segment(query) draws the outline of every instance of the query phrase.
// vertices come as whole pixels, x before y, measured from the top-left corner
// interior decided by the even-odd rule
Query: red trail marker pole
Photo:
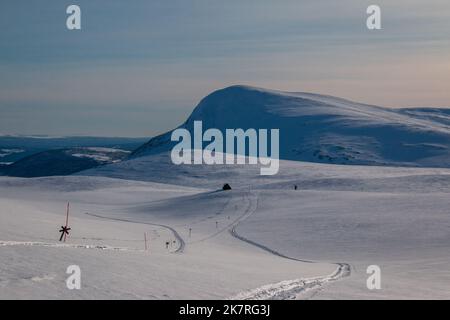
[[[71,228],[68,227],[69,211],[69,202],[67,205],[66,219],[65,226],[61,226],[61,229],[58,231],[62,233],[61,234],[59,241],[63,241],[66,242],[66,237],[71,229]]]
[[[147,251],[147,239],[146,232],[144,232],[144,237],[145,247],[145,251]]]
[[[68,227],[69,211],[70,207],[70,203],[68,202],[67,204],[66,219],[65,227],[67,228]],[[67,233],[64,233],[64,242],[66,242],[66,239]]]

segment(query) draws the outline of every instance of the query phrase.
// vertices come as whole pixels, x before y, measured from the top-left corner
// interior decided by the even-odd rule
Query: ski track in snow
[[[204,242],[217,236],[225,231],[229,231],[241,221],[247,218],[256,208],[252,210],[251,206],[253,204],[250,200],[249,203],[243,214],[239,216],[230,223],[225,226],[214,233],[203,238],[193,241],[187,243],[190,244],[195,244],[200,242]],[[216,215],[223,214],[226,212],[226,208],[231,204],[231,200],[234,198],[231,196],[224,206],[216,213]],[[247,198],[244,192],[243,199],[244,200],[248,199]]]
[[[351,266],[346,263],[333,263],[337,265],[337,269],[330,275],[323,277],[308,278],[282,281],[277,283],[265,285],[261,287],[247,291],[242,292],[230,298],[230,300],[279,300],[296,299],[301,294],[311,291],[316,291],[323,289],[325,285],[331,282],[339,280],[345,277],[350,276],[351,272]],[[244,198],[248,201],[248,206],[244,213],[232,227],[229,231],[231,235],[237,239],[259,248],[274,255],[287,259],[307,263],[318,263],[314,261],[303,260],[287,256],[264,245],[248,239],[237,233],[236,228],[239,224],[246,219],[257,210],[258,204],[258,198],[255,194],[256,203],[250,197],[251,192],[249,190],[248,194],[244,194]]]
[[[347,277],[351,274],[351,266],[346,263],[335,263],[338,267],[333,273],[324,277],[320,277],[290,280],[282,281],[278,283],[265,285],[258,288],[240,293],[230,299],[246,300],[291,299],[295,299],[301,294],[308,292],[321,290],[328,283]],[[258,196],[249,190],[243,193],[243,199],[247,201],[247,205],[242,215],[241,215],[230,224],[209,236],[199,241],[203,242],[214,237],[226,230],[228,230],[233,237],[279,257],[305,263],[317,263],[313,261],[299,259],[285,255],[266,246],[248,239],[237,233],[236,228],[240,223],[248,218],[257,210],[258,204]],[[176,239],[178,240],[179,246],[174,252],[179,253],[183,252],[185,246],[185,242],[175,229],[167,225],[137,221],[126,219],[108,217],[90,213],[85,214],[99,218],[118,221],[150,225],[165,228],[172,232]],[[220,214],[224,212],[226,207],[230,204],[229,200],[220,211]],[[195,240],[193,243],[199,242]]]
[[[104,245],[88,245],[78,244],[56,243],[51,243],[31,241],[0,241],[0,247],[5,246],[39,246],[43,247],[64,248],[70,248],[93,249],[103,250],[124,251],[133,251],[142,252],[145,250],[120,247],[116,247]]]
[[[132,223],[149,225],[164,228],[170,231],[174,236],[177,239],[178,247],[173,253],[182,253],[185,247],[185,242],[183,239],[175,229],[167,225],[152,223],[148,222],[136,221],[128,219],[118,218],[114,218],[86,212],[85,214],[91,216],[103,219],[118,221],[127,222]]]
[[[300,279],[282,281],[278,283],[270,284],[255,289],[240,293],[229,299],[234,300],[281,300],[296,299],[302,294],[306,293],[313,290],[316,291],[323,289],[325,285],[331,282],[336,281],[350,275],[350,265],[345,263],[338,263],[338,268],[332,274],[325,277],[321,277]]]
[[[259,288],[240,293],[230,299],[249,300],[286,299],[295,299],[301,294],[308,292],[321,290],[328,283],[341,279],[350,275],[351,271],[351,266],[346,263],[335,263],[338,267],[332,274],[322,277],[288,280],[283,281],[278,283],[265,285]],[[305,263],[317,263],[313,261],[299,259],[285,255],[266,246],[248,239],[237,233],[236,228],[240,223],[248,218],[257,210],[258,204],[258,196],[249,190],[243,193],[243,200],[248,202],[244,213],[224,228],[203,239],[192,242],[192,244],[199,241],[203,242],[216,236],[227,229],[233,237],[279,257]],[[177,239],[180,245],[175,252],[183,252],[185,246],[185,242],[175,229],[169,226],[165,225],[146,222],[140,222],[127,219],[115,218],[101,216],[96,214],[86,213],[88,215],[100,218],[127,222],[151,225],[165,228],[171,231]],[[220,213],[225,212],[226,207],[230,204],[231,197],[220,211]]]
[[[335,263],[338,267],[332,274],[322,277],[308,278],[282,281],[277,283],[264,285],[258,288],[242,292],[230,298],[232,300],[273,300],[296,299],[302,294],[312,291],[315,292],[322,289],[326,284],[341,279],[350,275],[351,271],[351,266],[346,263]],[[228,230],[231,236],[281,258],[307,263],[317,263],[314,261],[299,259],[285,255],[264,245],[248,239],[241,235],[236,231],[237,226],[253,214],[257,210],[258,204],[258,196],[250,191],[250,189],[242,194],[243,200],[247,202],[246,207],[242,215],[237,218],[225,227],[205,238],[200,240],[202,242],[214,237],[226,230]],[[5,246],[35,246],[59,248],[67,248],[90,249],[120,251],[126,251],[143,252],[146,250],[102,245],[93,245],[39,242],[35,241],[0,241],[0,247]],[[149,225],[163,228],[169,230],[177,240],[179,247],[172,253],[182,253],[186,245],[184,240],[175,229],[167,225],[147,222],[137,221],[121,218],[114,218],[86,212],[85,214],[97,218],[124,222]],[[223,214],[232,197],[229,200],[219,212]]]

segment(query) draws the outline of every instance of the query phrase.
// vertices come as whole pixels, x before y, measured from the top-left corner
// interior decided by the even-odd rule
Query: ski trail
[[[312,290],[316,291],[321,289],[328,283],[339,280],[345,277],[350,276],[351,272],[351,266],[346,263],[332,263],[337,265],[337,269],[331,274],[324,277],[307,278],[291,280],[287,280],[272,284],[265,285],[261,287],[239,293],[233,297],[229,298],[232,300],[268,300],[270,299],[277,300],[296,299],[300,295]],[[246,219],[257,210],[258,204],[258,198],[255,194],[256,204],[252,206],[252,200],[246,193],[245,197],[249,203],[249,204],[245,212],[232,227],[229,231],[231,235],[237,239],[259,248],[274,255],[287,259],[307,263],[318,263],[314,261],[299,259],[285,255],[266,246],[249,239],[248,239],[237,233],[236,228],[239,224]],[[250,190],[247,194],[251,194]]]
[[[230,227],[232,227],[236,225],[242,220],[246,218],[252,211],[256,209],[252,209],[252,204],[254,204],[250,202],[246,209],[245,209],[243,214],[239,216],[223,227],[219,229],[215,232],[203,238],[189,242],[187,243],[190,244],[194,244],[208,240],[209,240],[217,236],[225,231],[230,230]],[[226,207],[230,205],[230,200],[225,205],[220,211],[222,215],[225,211]],[[245,194],[242,199],[245,200]],[[232,196],[230,199],[231,200]]]
[[[319,290],[329,283],[350,275],[350,265],[343,263],[339,263],[337,269],[330,275],[323,277],[309,278],[290,280],[282,281],[277,283],[265,285],[256,289],[251,290],[240,293],[229,299],[234,300],[285,300],[298,298],[300,295],[312,290]]]
[[[175,225],[175,227],[187,227],[194,226],[201,223],[209,220],[220,215],[224,212],[226,208],[230,203],[233,198],[230,194],[226,202],[221,209],[220,209],[212,215],[208,216],[204,218],[200,218],[200,219],[195,221],[195,220],[189,223],[184,223],[179,225]],[[214,193],[220,192],[222,191],[214,191]]]
[[[86,212],[85,214],[91,216],[103,219],[118,221],[125,222],[155,226],[163,228],[168,230],[173,234],[177,241],[177,242],[179,244],[178,248],[172,253],[182,253],[185,247],[185,242],[175,229],[167,225],[152,223],[148,222],[136,221],[127,219],[119,218],[114,218]]]
[[[256,211],[258,204],[258,199],[256,196],[256,204],[254,205],[251,204],[252,202],[248,196],[246,196],[247,201],[250,203],[243,216],[241,216],[238,220],[232,227],[229,231],[232,236],[240,240],[250,244],[257,247],[270,253],[278,256],[282,258],[303,262],[308,263],[315,263],[312,261],[299,259],[287,256],[272,249],[266,246],[246,238],[244,236],[237,234],[236,228],[239,224],[241,222],[248,218],[252,214]]]
[[[0,247],[9,246],[38,246],[42,247],[65,248],[70,248],[89,249],[106,250],[121,251],[125,251],[144,252],[144,250],[121,247],[116,247],[104,245],[88,245],[78,244],[56,243],[36,242],[34,241],[0,241]]]

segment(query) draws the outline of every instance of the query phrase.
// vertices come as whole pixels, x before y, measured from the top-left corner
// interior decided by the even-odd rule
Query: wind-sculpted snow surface
[[[233,224],[229,228],[236,241],[246,244],[257,252],[265,252],[273,256],[290,257],[305,261],[343,262],[352,265],[351,275],[320,290],[312,290],[313,298],[349,299],[400,298],[425,298],[448,299],[450,295],[450,279],[448,270],[450,251],[449,214],[450,170],[443,168],[417,168],[378,166],[354,166],[291,161],[280,161],[280,173],[271,177],[261,177],[253,166],[174,166],[167,154],[162,153],[128,160],[119,165],[85,173],[121,178],[130,177],[134,179],[214,189],[219,189],[225,181],[231,185],[233,191],[177,199],[176,208],[189,208],[188,210],[169,208],[167,203],[148,207],[148,211],[163,212],[169,219],[187,226],[186,218],[200,202],[202,207],[192,216],[201,226],[215,220],[216,214],[202,215],[204,208],[212,208],[221,194],[234,196],[220,204],[228,209],[218,211],[217,219],[237,205],[241,216],[246,210],[252,197],[246,196],[249,188],[258,196],[258,209],[240,220],[238,225]],[[382,273],[382,290],[368,290],[366,286],[366,267],[374,264],[380,266]],[[291,284],[299,288],[302,280],[316,277],[295,276],[273,281],[266,281],[256,286],[246,286],[245,290],[237,291],[227,297],[272,283],[277,284],[288,279],[296,279]],[[304,269],[306,265],[317,266],[312,263],[305,263],[299,268]],[[222,239],[223,234],[210,240]],[[279,257],[279,260],[298,262]],[[321,273],[319,278],[331,273]]]
[[[0,184],[1,194],[0,198],[2,223],[0,230],[3,239],[0,243],[0,279],[2,287],[0,298],[56,298],[63,299],[84,298],[193,299],[224,298],[253,287],[297,277],[311,278],[330,273],[334,267],[326,262],[313,265],[284,259],[265,252],[233,238],[226,231],[253,213],[256,208],[256,197],[247,190],[222,192],[206,192],[202,189],[187,188],[157,184],[88,177],[58,177],[33,179],[3,178]],[[70,198],[72,207],[69,224],[72,229],[66,243],[57,243],[57,225],[64,216],[60,211],[62,204],[59,198]],[[66,267],[75,263],[80,265],[82,273],[82,289],[78,291],[67,290],[64,284]],[[143,233],[147,233],[148,249],[144,247]],[[56,182],[71,186],[67,188],[55,187]],[[88,192],[82,191],[81,185],[89,186]],[[255,266],[268,265],[267,271]],[[187,231],[192,228],[192,236]]]
[[[244,166],[174,166],[167,155],[159,154],[133,159],[95,173],[110,177],[78,176],[26,179],[0,177],[0,240],[13,245],[0,245],[0,298],[54,298],[209,299],[225,299],[230,297],[276,299],[384,299],[389,298],[450,299],[450,251],[449,214],[450,170],[443,168],[414,168],[335,165],[281,160],[280,174],[262,178],[256,168]],[[83,273],[82,291],[68,291],[64,285],[66,267],[78,263]],[[66,201],[71,201],[70,235],[66,246],[58,244],[58,227],[64,222]],[[381,269],[381,290],[368,290],[366,268],[377,264]],[[185,244],[181,254],[172,254],[180,247],[176,233]],[[233,190],[221,191],[223,183],[228,183]],[[148,241],[147,251],[144,245],[144,233]],[[146,181],[123,180],[127,177]],[[126,248],[130,250],[116,250],[112,248]]]

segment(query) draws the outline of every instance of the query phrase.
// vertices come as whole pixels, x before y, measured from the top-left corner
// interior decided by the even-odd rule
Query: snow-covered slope
[[[224,183],[230,183],[232,187],[245,187],[273,189],[292,189],[294,185],[301,189],[348,191],[401,192],[433,192],[437,186],[440,191],[450,192],[450,176],[447,168],[423,168],[353,165],[332,165],[297,161],[281,160],[279,171],[275,176],[260,176],[259,165],[175,165],[171,162],[170,153],[159,153],[159,154],[140,157],[115,164],[98,167],[75,174],[81,176],[95,176],[115,178],[129,180],[155,182],[194,187],[204,187],[212,189],[220,189]]]
[[[0,177],[0,298],[84,298],[177,299],[267,298],[370,299],[383,298],[448,299],[450,295],[449,205],[450,169],[334,165],[282,160],[279,175],[262,177],[249,166],[212,167],[207,165],[178,167],[163,159],[162,154],[139,158],[121,163],[130,165],[130,170],[117,170],[116,174],[127,174],[133,179],[146,174],[146,178],[165,183],[144,182],[98,177],[76,176],[28,179]],[[66,267],[77,263],[82,271],[82,290],[69,290],[65,288]],[[368,290],[366,268],[374,263],[382,269],[382,290]],[[70,236],[65,244],[58,243],[58,227],[64,222],[66,201],[71,201]],[[234,190],[216,192],[224,181],[229,182]],[[144,231],[148,237],[149,250],[144,250]]]
[[[31,155],[50,150],[86,147],[100,147],[122,149],[130,151],[134,150],[147,141],[143,138],[98,137],[91,137],[87,136],[71,137],[39,136],[4,135],[0,134],[0,163],[3,162],[12,163]]]
[[[194,121],[199,120],[203,121],[203,130],[210,128],[217,128],[223,131],[227,128],[280,129],[280,157],[284,159],[343,164],[430,166],[450,167],[450,131],[449,112],[445,109],[434,109],[430,110],[416,109],[398,110],[362,104],[334,97],[307,93],[290,93],[243,86],[232,86],[212,93],[203,99],[181,127],[186,128],[192,132]],[[132,158],[169,150],[174,144],[170,139],[171,131],[152,139],[133,153]]]
[[[117,162],[127,157],[130,152],[126,150],[112,148],[96,147],[78,147],[76,148],[60,149],[44,151],[24,158],[7,166],[3,167],[0,171],[5,175],[19,177],[36,177],[62,175],[69,175],[80,171],[85,170],[101,165]]]

